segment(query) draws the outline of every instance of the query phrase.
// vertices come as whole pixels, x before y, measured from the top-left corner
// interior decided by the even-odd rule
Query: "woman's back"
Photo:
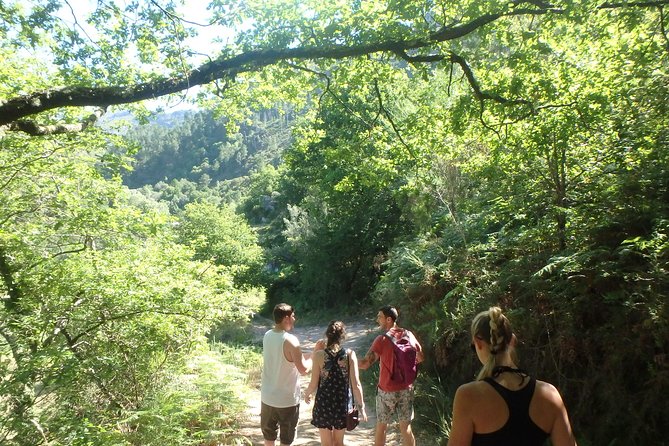
[[[548,383],[532,379],[525,379],[522,385],[518,376],[514,374],[503,374],[491,383],[486,380],[475,381],[464,385],[459,388],[456,395],[461,410],[460,414],[454,413],[454,417],[463,415],[471,420],[471,443],[462,443],[476,446],[490,445],[501,446],[508,444],[515,445],[541,445],[549,435],[553,438],[553,431],[562,415],[562,400],[555,387]],[[521,420],[509,425],[511,413],[507,401],[509,397],[516,406],[515,420]],[[517,406],[525,401],[525,413]],[[522,442],[520,438],[527,438],[527,442]],[[454,442],[449,444],[459,444]]]
[[[350,407],[352,399],[349,381],[348,366],[349,356],[345,350],[332,351],[328,348],[324,350],[322,364],[319,356],[318,360],[321,365],[319,375],[318,390],[313,410],[313,418],[311,424],[319,428],[328,428],[343,429],[346,425],[346,414]]]
[[[549,434],[553,446],[576,446],[565,406],[559,393],[551,384],[533,379],[516,365],[517,359],[513,350],[517,341],[508,318],[502,314],[501,308],[495,306],[477,314],[471,324],[471,346],[482,365],[476,381],[460,386],[455,394],[451,429],[449,437],[449,446],[491,445],[498,446],[542,446]]]
[[[493,379],[488,377],[483,382],[490,386],[503,401],[499,402],[499,398],[490,396],[489,397],[497,407],[494,413],[498,414],[495,420],[485,420],[490,424],[479,430],[475,428],[472,440],[472,446],[542,446],[549,434],[537,424],[530,416],[530,406],[534,396],[536,383],[534,379],[524,378],[524,386],[513,389],[508,389]]]

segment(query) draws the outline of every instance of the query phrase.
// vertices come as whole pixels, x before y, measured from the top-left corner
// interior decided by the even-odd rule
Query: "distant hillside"
[[[283,151],[291,142],[290,125],[294,118],[292,114],[282,114],[275,110],[269,110],[255,114],[252,125],[242,125],[238,134],[228,135],[223,119],[214,117],[211,111],[188,112],[181,111],[165,115],[146,125],[137,125],[129,129],[126,136],[141,147],[137,154],[134,170],[124,175],[124,183],[133,189],[185,179],[202,187],[214,186],[221,182],[245,176],[251,171],[267,164],[278,165]]]
[[[181,123],[187,115],[196,113],[196,111],[192,109],[182,109],[166,113],[158,113],[149,117],[149,123],[166,127],[172,127]],[[104,128],[111,128],[116,123],[120,121],[125,121],[132,126],[139,126],[139,122],[132,112],[125,110],[104,114],[97,123]]]

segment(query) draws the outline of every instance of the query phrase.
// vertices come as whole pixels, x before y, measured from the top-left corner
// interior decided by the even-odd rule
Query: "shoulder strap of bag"
[[[352,403],[352,407],[354,408],[356,407],[355,400],[352,389],[351,376],[351,369],[350,364],[351,350],[347,348],[346,353],[347,351],[348,380],[350,392]]]

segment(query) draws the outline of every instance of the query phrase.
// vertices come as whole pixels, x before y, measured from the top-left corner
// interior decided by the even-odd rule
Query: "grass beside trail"
[[[255,346],[228,344],[215,342],[209,344],[209,348],[193,355],[183,370],[173,374],[169,384],[158,394],[154,396],[142,410],[130,413],[124,421],[129,426],[134,426],[126,437],[132,445],[153,446],[175,445],[186,446],[213,446],[239,444],[238,431],[239,424],[245,415],[246,401],[254,390],[251,386],[257,379],[262,360],[261,349]]]

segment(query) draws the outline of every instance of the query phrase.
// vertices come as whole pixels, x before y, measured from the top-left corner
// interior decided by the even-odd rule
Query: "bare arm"
[[[415,337],[415,335],[411,332],[410,332],[412,340],[413,340],[414,346],[416,350],[416,363],[420,363],[424,361],[424,353],[422,347],[422,346],[419,342]]]
[[[287,339],[284,343],[283,348],[285,357],[289,362],[293,362],[299,373],[304,376],[304,375],[308,374],[312,367],[312,359],[304,356],[300,348],[299,342],[295,342],[291,339]]]
[[[359,372],[358,361],[356,355],[354,351],[350,350],[350,370],[349,376],[354,399],[356,402],[356,406],[359,410],[359,414],[365,422],[368,420],[366,412],[362,386],[359,379]]]
[[[417,348],[416,361],[418,363],[422,363],[424,360],[424,353],[420,344],[417,344]]]
[[[557,411],[555,419],[551,429],[550,438],[551,436],[551,442],[553,446],[576,446],[576,441],[574,437],[566,408],[558,390],[551,386],[553,390],[552,394]]]
[[[449,437],[448,446],[470,446],[473,435],[474,429],[473,421],[471,415],[471,397],[467,389],[462,386],[456,392],[453,405],[453,412],[451,429]]]
[[[322,356],[315,352],[313,358],[313,364],[310,383],[307,388],[304,392],[304,401],[309,405],[311,400],[311,395],[315,393],[317,389],[319,383],[320,375],[321,367],[322,369],[321,360]]]
[[[366,370],[377,361],[378,361],[379,357],[378,356],[375,352],[370,349],[367,353],[364,358],[360,360],[358,364],[358,368],[362,370]]]

